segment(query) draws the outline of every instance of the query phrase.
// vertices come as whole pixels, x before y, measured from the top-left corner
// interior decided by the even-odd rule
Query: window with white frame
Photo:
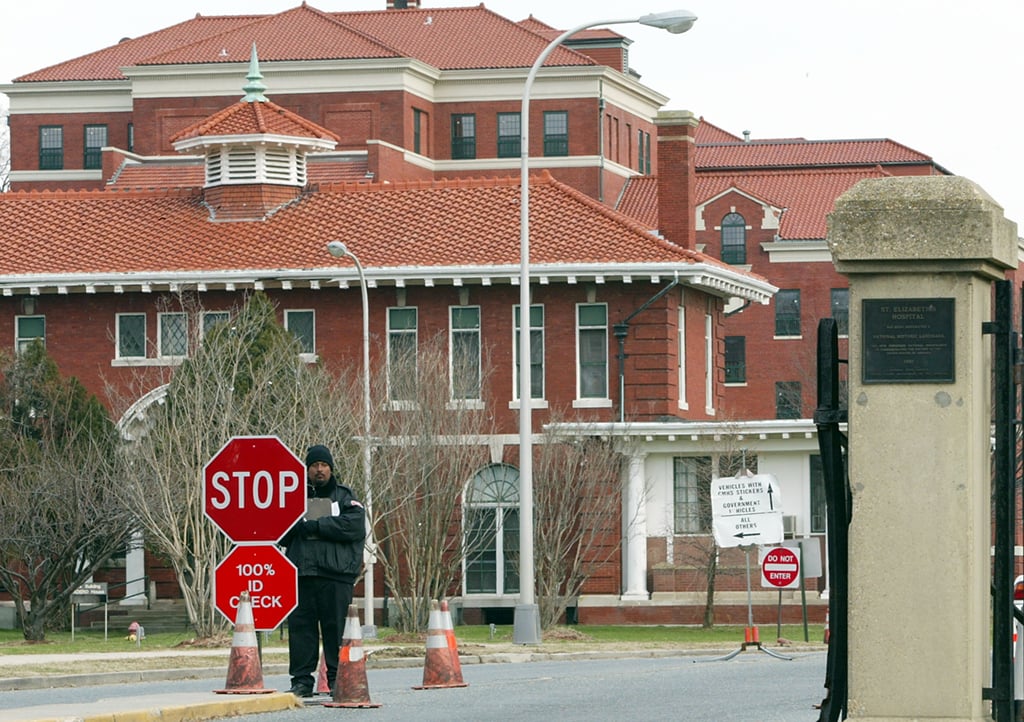
[[[212,330],[216,326],[223,323],[227,323],[230,319],[230,312],[226,311],[203,311],[201,319],[201,335],[204,336]]]
[[[725,336],[724,344],[725,384],[745,384],[747,379],[746,368],[745,336]]]
[[[545,391],[544,386],[544,307],[540,305],[530,305],[530,366],[531,398],[536,399],[543,399]],[[520,305],[515,305],[514,310],[514,360],[515,370],[514,379],[513,398],[518,400],[520,396],[520,351],[519,342],[521,330]]]
[[[146,358],[146,315],[142,313],[122,313],[116,315],[117,358],[123,359]]]
[[[450,380],[451,397],[453,401],[476,400],[481,399],[481,339],[480,306],[459,306],[450,308],[450,331],[449,344]]]
[[[45,316],[39,315],[33,315],[29,316],[16,316],[16,330],[15,347],[18,353],[24,352],[28,346],[34,339],[40,339],[45,346]]]
[[[188,348],[187,315],[181,312],[158,313],[158,341],[159,357],[164,358],[182,358],[187,356]]]
[[[284,313],[285,327],[298,341],[301,354],[310,355],[315,354],[315,315],[313,310],[286,310]]]
[[[849,336],[849,288],[833,288],[830,293],[831,297],[831,308],[832,318],[836,321],[838,335],[843,336]]]
[[[776,294],[774,299],[775,307],[775,337],[799,337],[801,333],[801,289],[780,289]]]
[[[746,264],[746,222],[743,216],[732,211],[723,218],[720,229],[721,251],[721,259],[726,263],[734,265]]]
[[[464,511],[464,581],[466,594],[514,594],[519,592],[518,556],[519,550],[519,471],[513,467],[505,464],[493,464],[478,471],[468,485]]]
[[[589,398],[608,399],[608,348],[607,305],[602,303],[577,305],[577,398],[584,399]]]
[[[712,458],[705,456],[697,457],[675,457],[673,461],[674,523],[674,533],[679,534],[705,534],[711,532],[712,516],[710,493],[710,485],[712,474]]]
[[[418,327],[417,307],[395,307],[387,309],[387,380],[388,398],[392,401],[412,401],[416,400]]]

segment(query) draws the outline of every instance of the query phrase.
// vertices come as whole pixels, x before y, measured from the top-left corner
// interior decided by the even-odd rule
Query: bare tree
[[[490,461],[487,440],[494,428],[483,394],[489,386],[489,364],[477,354],[448,353],[447,337],[441,335],[418,345],[415,373],[377,377],[378,398],[397,399],[383,404],[394,409],[377,420],[375,435],[379,443],[374,463],[373,496],[378,555],[393,607],[389,614],[389,624],[402,631],[420,631],[427,627],[430,600],[449,594],[458,578],[464,552],[461,531],[461,510],[465,486],[475,472]]]
[[[556,422],[545,427],[542,442],[535,446],[536,459],[533,476],[535,520],[534,562],[541,627],[546,629],[556,624],[572,601],[578,597],[586,580],[610,560],[620,548],[622,497],[621,493],[622,449],[617,449],[607,440],[587,432],[586,425],[572,424],[573,436],[565,436],[564,427]]]
[[[102,404],[75,379],[61,377],[56,365],[37,339],[4,367],[0,391],[3,413],[0,440],[0,581],[14,599],[17,618],[26,640],[43,641],[47,627],[66,619],[72,593],[115,553],[125,547],[133,528],[130,513],[114,492],[120,480],[117,430]]]
[[[166,383],[166,392],[161,401],[150,405],[135,428],[127,454],[132,471],[123,490],[145,536],[145,544],[168,561],[174,569],[195,631],[202,638],[223,631],[225,621],[216,613],[213,597],[213,571],[230,547],[227,540],[204,515],[202,501],[202,468],[232,436],[276,435],[300,454],[309,443],[351,439],[352,421],[350,398],[323,368],[302,362],[296,338],[277,323],[274,305],[265,295],[256,293],[221,322],[192,337],[189,357]],[[175,302],[197,320],[203,317],[195,300],[180,296]],[[339,445],[339,458],[356,454]]]

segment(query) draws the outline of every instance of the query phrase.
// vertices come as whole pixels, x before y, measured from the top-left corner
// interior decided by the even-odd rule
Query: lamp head
[[[637,22],[646,25],[666,30],[674,34],[680,34],[690,30],[698,17],[690,10],[676,10],[650,14],[640,17]]]
[[[328,243],[327,245],[327,249],[332,256],[338,258],[350,255],[348,248],[343,242],[335,240]]]

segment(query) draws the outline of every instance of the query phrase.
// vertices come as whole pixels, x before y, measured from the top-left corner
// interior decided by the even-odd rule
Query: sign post
[[[745,470],[732,477],[722,477],[712,480],[710,487],[713,533],[717,545],[722,548],[742,547],[745,554],[748,609],[748,625],[745,632],[745,640],[740,649],[719,659],[731,659],[751,645],[772,656],[783,659],[790,659],[761,646],[759,639],[758,629],[754,624],[751,585],[750,550],[755,545],[777,544],[782,541],[784,533],[782,515],[781,496],[776,478],[770,474],[753,474]]]

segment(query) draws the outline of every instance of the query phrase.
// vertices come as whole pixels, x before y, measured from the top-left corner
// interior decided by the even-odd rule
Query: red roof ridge
[[[140,198],[179,198],[196,196],[202,189],[198,187],[169,187],[149,188],[108,186],[102,189],[47,189],[43,190],[31,189],[13,190],[0,195],[0,202],[24,200],[87,200],[91,198],[106,200],[116,196],[118,200],[122,199],[126,196],[132,196]]]
[[[340,137],[331,131],[298,114],[291,111],[269,100],[253,101],[243,99],[174,134],[169,140],[172,144],[180,140],[209,135],[216,126],[235,115],[251,108],[256,128],[262,134],[274,134],[267,120],[267,113],[274,113],[315,138],[333,140],[340,143]]]
[[[333,192],[376,191],[394,191],[447,189],[510,187],[518,187],[520,178],[509,176],[496,176],[494,177],[470,177],[427,179],[387,180],[369,182],[359,181],[343,181],[324,183],[319,184],[320,190]],[[550,179],[550,175],[546,170],[540,175],[541,180],[546,174]]]

